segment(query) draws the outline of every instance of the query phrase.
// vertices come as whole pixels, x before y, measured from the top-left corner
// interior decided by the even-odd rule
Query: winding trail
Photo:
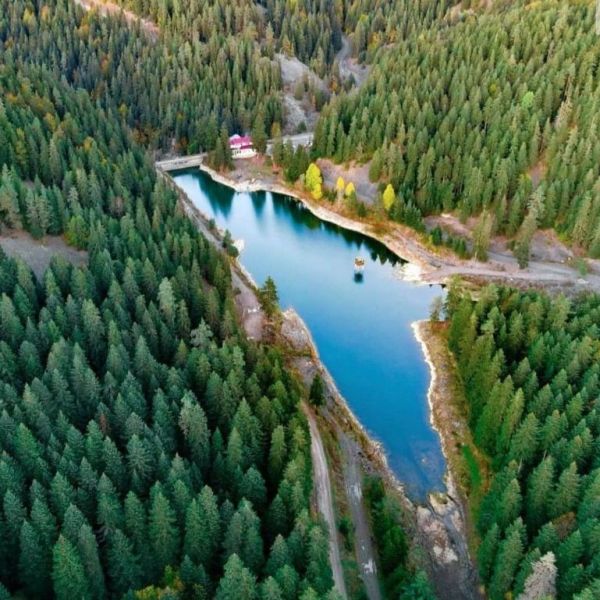
[[[347,36],[343,35],[342,38],[342,46],[335,57],[338,62],[340,75],[345,80],[353,78],[355,83],[355,89],[359,89],[366,80],[370,70],[368,66],[357,62],[351,55],[351,47],[350,42]]]

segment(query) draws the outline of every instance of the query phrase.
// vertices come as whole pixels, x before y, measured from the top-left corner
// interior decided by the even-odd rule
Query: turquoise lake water
[[[286,196],[262,192],[238,193],[214,181],[202,172],[195,170],[173,173],[174,180],[189,196],[198,208],[221,228],[229,230],[235,240],[243,239],[245,245],[240,260],[260,286],[269,275],[276,281],[282,308],[294,307],[310,328],[321,357],[353,411],[373,438],[383,443],[390,466],[415,500],[423,500],[428,492],[444,490],[445,463],[438,435],[430,426],[427,398],[429,371],[420,346],[414,337],[411,322],[427,317],[432,299],[443,293],[439,286],[416,285],[399,279],[400,262],[382,245],[365,237],[319,220],[298,202]],[[355,279],[353,262],[356,255],[365,258],[364,275],[361,282]]]

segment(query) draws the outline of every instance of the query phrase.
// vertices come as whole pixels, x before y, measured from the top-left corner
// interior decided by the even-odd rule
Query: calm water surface
[[[174,174],[175,182],[185,190],[198,208],[221,228],[229,229],[234,239],[244,239],[245,246],[240,259],[260,286],[270,274],[276,282],[282,308],[293,306],[310,328],[321,357],[353,411],[372,436],[383,443],[391,467],[415,499],[423,499],[429,491],[444,489],[443,480],[445,464],[438,436],[430,426],[427,399],[429,373],[420,346],[414,337],[410,322],[427,317],[431,300],[442,292],[440,287],[419,286],[400,280],[398,276],[399,262],[382,245],[363,236],[320,221],[299,203],[288,197],[269,193],[238,193],[212,180],[204,173],[194,170]],[[353,261],[358,254],[366,259],[364,278],[359,282],[354,279]]]

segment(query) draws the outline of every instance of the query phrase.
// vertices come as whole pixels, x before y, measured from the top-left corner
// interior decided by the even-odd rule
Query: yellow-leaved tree
[[[389,212],[393,205],[396,199],[395,192],[392,185],[388,184],[385,189],[382,197],[383,203],[385,210]]]
[[[305,186],[315,200],[319,200],[323,196],[322,187],[322,176],[319,167],[315,163],[311,163],[308,168],[305,175]]]

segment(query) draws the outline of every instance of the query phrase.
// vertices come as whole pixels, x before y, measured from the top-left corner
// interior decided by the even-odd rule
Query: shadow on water
[[[214,219],[219,227],[230,231],[235,239],[243,239],[246,247],[239,258],[260,286],[269,275],[273,277],[277,285],[282,309],[292,305],[307,323],[318,347],[320,355],[355,414],[372,436],[383,443],[391,467],[414,499],[422,500],[429,491],[444,490],[445,463],[437,433],[430,426],[427,399],[429,371],[411,327],[413,321],[426,318],[432,299],[444,291],[438,286],[417,286],[402,280],[402,262],[377,241],[320,220],[301,204],[286,196],[268,193],[235,193],[230,188],[214,182],[204,173],[195,170],[174,174],[174,179],[206,216]],[[364,272],[355,274],[355,257],[364,259]]]

